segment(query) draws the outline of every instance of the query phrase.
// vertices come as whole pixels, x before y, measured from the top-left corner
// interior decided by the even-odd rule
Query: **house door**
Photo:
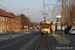
[[[2,33],[2,25],[0,28],[0,32]]]

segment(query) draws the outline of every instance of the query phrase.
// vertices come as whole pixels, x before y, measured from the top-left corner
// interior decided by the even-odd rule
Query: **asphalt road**
[[[37,31],[34,31],[29,34],[26,34],[21,36],[9,39],[1,41],[0,42],[0,50],[19,50],[29,42],[37,35],[38,35]],[[6,34],[5,33],[5,35],[6,35]],[[2,34],[2,36],[3,36],[3,35]]]
[[[31,43],[33,44],[29,45],[29,48],[28,46],[26,50],[34,50],[41,36],[40,32],[38,31],[31,31],[30,33],[26,32],[22,32],[23,35],[16,37],[14,36],[16,38],[10,38],[6,40],[0,41],[0,50],[20,50],[25,46],[38,35],[40,35]],[[59,44],[54,37],[50,34],[51,35],[48,35],[50,42],[49,41],[51,49],[52,50],[75,50],[75,39],[74,41],[75,35],[73,35],[65,34],[65,38],[71,41],[71,44],[66,45],[62,44]],[[10,34],[3,34],[5,35],[0,35],[0,38],[2,36],[6,36]],[[61,33],[56,33],[59,35],[63,36],[63,34]],[[20,33],[18,32],[19,33],[13,33],[13,36],[15,34],[16,35]],[[44,37],[45,37],[45,36],[44,35]]]
[[[65,44],[59,44],[56,40],[52,35],[48,35],[49,39],[49,43],[50,47],[51,50],[69,50],[67,49],[71,50],[75,50],[74,49]],[[26,50],[35,50],[35,48],[38,43],[40,37],[38,37]],[[42,43],[42,47],[45,47],[43,45]],[[42,35],[45,37],[47,36]],[[42,49],[44,50],[46,48]],[[43,39],[43,41],[44,41],[44,40]],[[36,42],[36,43],[35,44],[35,42]]]

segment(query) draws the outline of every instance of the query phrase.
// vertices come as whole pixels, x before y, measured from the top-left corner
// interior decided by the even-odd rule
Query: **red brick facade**
[[[6,32],[11,31],[20,31],[21,29],[21,20],[20,19],[10,18],[5,17],[5,27],[6,29],[5,30]]]
[[[6,32],[15,31],[16,32],[21,30],[21,19],[14,18],[16,17],[14,16],[9,13],[2,10],[0,10],[0,18],[4,18],[5,19],[4,22],[5,24],[2,26],[0,26],[0,30],[3,30],[2,33],[3,31]],[[1,23],[0,22],[0,24],[1,24]],[[3,29],[3,28],[4,28],[5,29]],[[0,33],[1,33],[1,32],[0,31]]]
[[[21,29],[21,20],[19,19],[14,19],[14,27],[15,31],[20,31]]]

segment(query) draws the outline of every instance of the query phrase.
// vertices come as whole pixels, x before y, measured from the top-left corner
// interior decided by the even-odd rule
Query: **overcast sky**
[[[31,19],[32,22],[39,22],[45,20],[43,18],[42,12],[39,11],[43,11],[43,0],[0,0],[0,5],[2,5],[2,6],[0,6],[0,8],[2,8],[3,10],[6,10],[7,12],[10,12],[11,11],[12,12],[16,15],[20,15],[21,14],[21,10],[23,10],[22,12],[24,14]],[[48,14],[46,18],[46,20],[52,21],[52,12],[47,12]],[[56,0],[44,0],[45,1],[45,4],[53,4],[53,3],[56,4]],[[50,9],[53,11],[53,6],[49,6]],[[46,11],[49,11],[48,8],[45,6],[45,9]],[[24,9],[30,8],[29,10],[23,10]],[[2,6],[4,6],[3,8]],[[7,11],[10,10],[10,11]],[[6,7],[4,8],[4,7]],[[7,8],[5,9],[5,8]],[[9,9],[7,10],[7,9]]]

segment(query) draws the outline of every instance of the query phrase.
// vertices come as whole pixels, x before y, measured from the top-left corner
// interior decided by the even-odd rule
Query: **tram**
[[[49,34],[50,32],[50,22],[48,21],[41,21],[40,24],[40,30],[42,34]]]

